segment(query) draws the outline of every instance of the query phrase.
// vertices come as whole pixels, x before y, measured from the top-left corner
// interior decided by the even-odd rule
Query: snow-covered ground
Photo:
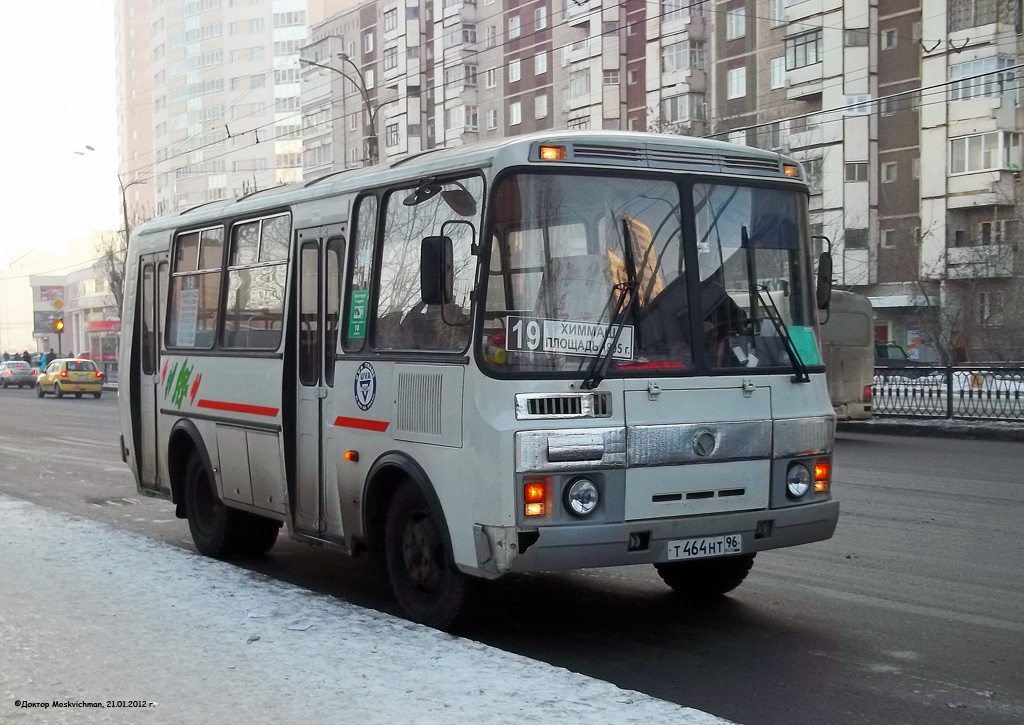
[[[359,723],[619,723],[693,725],[723,724],[724,720],[546,664],[335,600],[149,539],[0,495],[0,723]],[[105,702],[144,701],[148,707],[54,708],[53,702]],[[48,708],[16,706],[14,702],[47,703]]]

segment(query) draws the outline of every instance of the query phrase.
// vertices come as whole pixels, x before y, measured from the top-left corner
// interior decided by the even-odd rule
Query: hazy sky
[[[3,0],[0,16],[0,67],[4,68],[3,102],[0,106],[0,137],[4,144],[5,177],[0,184],[0,213],[4,221],[0,235],[0,270],[30,247],[45,246],[61,250],[73,239],[85,237],[94,230],[118,228],[120,198],[116,174],[116,133],[113,24],[113,0]],[[73,152],[93,145],[97,150],[80,157]]]

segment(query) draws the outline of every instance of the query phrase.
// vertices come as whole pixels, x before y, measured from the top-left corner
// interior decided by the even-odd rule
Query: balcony
[[[1013,204],[1015,196],[1015,178],[1020,172],[1009,170],[992,170],[972,173],[949,175],[947,182],[947,208],[954,209],[976,208],[982,206],[1004,206]]]
[[[1012,243],[990,245],[948,248],[947,253],[947,274],[950,279],[1004,278],[1013,276],[1016,245]]]

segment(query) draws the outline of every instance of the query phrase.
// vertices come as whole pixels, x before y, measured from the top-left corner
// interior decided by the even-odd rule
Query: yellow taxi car
[[[92,360],[82,359],[59,359],[51,362],[38,376],[36,384],[37,397],[43,398],[49,392],[60,398],[67,394],[71,394],[80,399],[84,393],[91,393],[94,398],[100,398],[102,393],[103,375]]]

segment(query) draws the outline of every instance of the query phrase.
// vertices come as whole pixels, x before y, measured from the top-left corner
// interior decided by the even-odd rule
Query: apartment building
[[[876,339],[896,341],[924,359],[1024,357],[1024,326],[1009,322],[1024,315],[1021,243],[1024,206],[1020,202],[1020,0],[736,0],[367,0],[314,26],[302,54],[302,113],[306,175],[313,176],[447,146],[552,128],[624,129],[705,136],[777,150],[801,160],[811,187],[812,233],[828,239],[835,262],[835,283],[870,296],[876,308]]]

